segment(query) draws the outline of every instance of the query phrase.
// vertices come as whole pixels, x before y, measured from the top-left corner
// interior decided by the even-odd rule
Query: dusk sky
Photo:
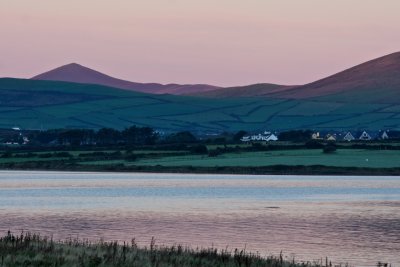
[[[62,65],[75,62],[119,78],[140,82],[183,83],[206,83],[225,86],[266,82],[284,84],[299,84],[313,81],[365,61],[400,50],[400,0],[275,0],[126,0],[0,0],[0,77],[16,77],[27,78]]]

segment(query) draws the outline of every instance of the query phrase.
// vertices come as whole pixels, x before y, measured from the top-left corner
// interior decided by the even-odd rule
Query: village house
[[[278,137],[274,134],[270,132],[266,131],[262,134],[257,134],[249,136],[243,136],[241,139],[242,142],[259,141],[264,141],[268,142],[273,141],[278,141]]]
[[[336,139],[337,139],[335,134],[327,134],[325,138],[327,141],[336,141]]]
[[[355,140],[355,138],[351,132],[347,132],[343,139],[345,141],[346,141],[350,142]]]
[[[368,141],[372,139],[372,138],[366,131],[362,131],[364,132],[360,135],[359,140],[361,140]]]
[[[250,142],[251,141],[251,137],[249,136],[243,136],[240,140],[243,142]]]
[[[274,135],[276,134],[272,134],[268,136],[270,137],[267,138],[267,141],[278,141],[278,136]]]
[[[319,132],[314,132],[316,133],[313,133],[311,137],[312,137],[313,140],[320,140],[324,139],[321,137]]]
[[[386,131],[382,131],[384,132],[380,135],[380,139],[382,140],[386,140],[389,139],[389,136]]]

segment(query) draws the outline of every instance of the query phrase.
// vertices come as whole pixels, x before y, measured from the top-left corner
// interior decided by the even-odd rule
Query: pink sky
[[[0,0],[0,77],[19,77],[26,78],[68,63],[75,62],[123,79],[140,82],[183,83],[206,83],[225,86],[267,82],[285,84],[301,84],[321,78],[367,60],[400,50],[400,0],[394,0],[174,0],[6,0]]]

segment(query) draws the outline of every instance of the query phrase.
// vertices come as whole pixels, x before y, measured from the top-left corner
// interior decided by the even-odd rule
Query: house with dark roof
[[[355,138],[351,132],[347,132],[345,136],[343,138],[344,141],[346,141],[350,142],[355,140]]]

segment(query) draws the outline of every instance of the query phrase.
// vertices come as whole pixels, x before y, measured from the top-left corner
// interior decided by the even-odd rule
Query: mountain
[[[190,84],[186,85],[170,84],[165,85],[156,83],[140,83],[132,82],[115,78],[94,70],[75,63],[71,63],[38,75],[31,78],[34,80],[40,80],[61,81],[79,83],[95,84],[135,91],[156,94],[174,94],[178,95],[198,92],[202,92],[219,89],[218,87],[204,84]]]
[[[306,99],[331,95],[342,95],[344,98],[346,94],[358,94],[362,100],[364,94],[376,93],[375,97],[380,101],[394,101],[391,96],[395,95],[400,96],[400,52],[396,52],[367,62],[356,66],[320,80],[301,86],[294,87],[288,90],[270,94],[283,98]]]
[[[245,97],[258,96],[289,99],[323,99],[328,97],[332,100],[334,96],[337,101],[358,102],[365,102],[372,101],[382,103],[396,103],[400,97],[400,51],[366,62],[328,77],[308,84],[297,86],[286,86],[266,84],[258,84],[246,86],[226,88],[204,92],[195,93],[192,95],[208,97],[216,97],[220,98],[227,97]]]
[[[0,78],[0,128],[20,127],[26,129],[79,128],[94,128],[110,127],[121,129],[130,125],[150,126],[160,131],[171,132],[186,130],[199,133],[235,132],[240,130],[251,131],[261,131],[265,130],[280,131],[294,129],[333,130],[377,130],[389,129],[400,130],[400,53],[395,53],[359,65],[339,73],[306,85],[289,87],[269,84],[261,84],[244,87],[230,88],[222,88],[219,95],[214,91],[208,91],[209,97],[144,93],[101,85],[87,83],[89,74],[83,75],[85,83],[76,83],[82,72],[82,67],[72,66],[72,73],[78,69],[78,74],[74,75],[74,83],[69,82]],[[115,79],[84,68],[97,82],[103,78],[109,81]],[[52,76],[57,79],[61,77]]]

